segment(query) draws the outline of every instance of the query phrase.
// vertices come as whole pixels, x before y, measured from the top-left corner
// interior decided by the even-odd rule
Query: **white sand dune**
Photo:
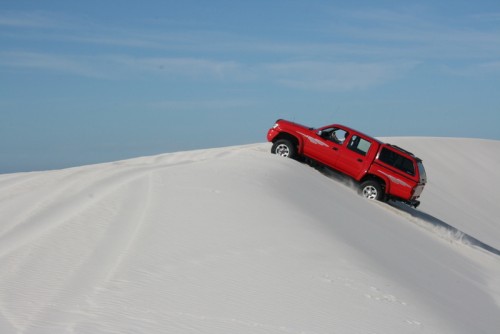
[[[0,175],[0,333],[214,333],[218,334],[253,333],[385,333],[498,333],[500,326],[500,224],[497,216],[500,194],[496,188],[500,182],[500,142],[468,139],[418,138],[390,138],[392,142],[413,151],[424,160],[429,180],[419,210],[367,201],[358,196],[352,189],[303,164],[271,155],[269,144],[262,144],[176,153],[54,171]]]

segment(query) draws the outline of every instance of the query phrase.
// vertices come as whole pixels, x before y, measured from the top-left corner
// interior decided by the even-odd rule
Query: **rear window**
[[[405,157],[394,151],[390,150],[386,148],[382,148],[379,156],[379,160],[407,174],[414,176],[415,174],[415,168],[412,160]]]

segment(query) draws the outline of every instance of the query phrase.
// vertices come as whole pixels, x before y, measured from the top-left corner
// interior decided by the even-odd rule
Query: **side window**
[[[368,141],[358,136],[354,135],[353,135],[348,145],[348,148],[353,151],[364,156],[366,156],[371,146],[371,142]]]
[[[348,133],[345,131],[341,129],[335,129],[331,134],[331,140],[336,143],[339,144],[343,144],[347,137],[348,137]]]
[[[322,130],[321,137],[338,144],[342,145],[349,134],[344,130],[337,128],[330,128]]]
[[[379,160],[383,162],[400,170],[401,171],[410,175],[415,175],[414,164],[411,160],[395,152],[386,148],[383,148],[380,153]]]

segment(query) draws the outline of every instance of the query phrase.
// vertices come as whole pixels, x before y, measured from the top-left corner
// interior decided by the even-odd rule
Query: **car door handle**
[[[338,151],[338,148],[337,147],[333,147],[333,150]]]
[[[363,162],[363,160],[359,158],[356,160],[361,163]]]

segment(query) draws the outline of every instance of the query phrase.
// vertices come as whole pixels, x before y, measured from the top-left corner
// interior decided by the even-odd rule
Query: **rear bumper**
[[[420,201],[416,200],[410,200],[406,201],[402,201],[408,205],[412,206],[412,207],[416,208],[420,205]]]

